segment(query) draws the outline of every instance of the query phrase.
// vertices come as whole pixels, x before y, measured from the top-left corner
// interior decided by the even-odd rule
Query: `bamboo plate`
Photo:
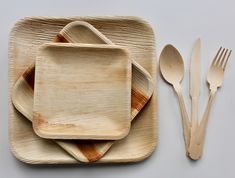
[[[139,113],[151,96],[153,92],[153,86],[152,79],[149,73],[135,61],[132,58],[132,83],[131,110],[131,120],[133,120],[138,113]],[[12,100],[14,105],[17,109],[20,112],[27,118],[32,122],[33,112],[33,99],[34,81],[35,67],[33,63],[23,74],[16,82],[13,89],[12,94]],[[73,42],[86,43],[87,40],[90,43],[99,43],[114,44],[90,24],[86,22],[80,21],[76,21],[70,23],[63,28],[53,41],[58,42]],[[114,142],[115,141],[108,141],[104,142],[100,141],[86,141],[81,144],[72,142],[56,141],[57,145],[58,144],[78,160],[84,162],[90,162],[95,161],[99,159],[107,152]],[[89,148],[96,148],[94,149],[87,149]]]
[[[130,129],[131,83],[131,60],[128,51],[123,48],[113,45],[91,44],[55,43],[46,43],[39,48],[38,54],[36,59],[34,103],[33,112],[33,127],[36,134],[43,138],[56,139],[73,139],[114,140],[121,139],[127,135]]]
[[[10,62],[9,65],[9,90],[11,91],[15,82],[27,67],[29,63],[34,61],[38,46],[46,42],[50,42],[59,31],[67,24],[72,21],[79,20],[83,20],[89,22],[116,44],[127,47],[130,51],[133,58],[149,72],[152,76],[156,76],[155,42],[153,32],[150,26],[140,19],[132,17],[75,17],[61,18],[39,17],[27,18],[18,22],[13,29],[10,36],[9,53]],[[17,158],[25,162],[33,164],[58,164],[75,163],[78,162],[52,142],[47,140],[42,139],[36,136],[33,131],[30,122],[26,121],[14,108],[10,101],[9,106],[10,111],[9,115],[10,123],[10,142],[12,151]],[[156,93],[154,92],[151,100],[133,123],[129,134],[124,140],[117,141],[106,155],[96,162],[98,163],[125,162],[134,162],[142,160],[150,155],[154,149],[157,141],[156,132]],[[82,151],[82,144],[86,145],[85,149],[93,150],[98,147],[88,146],[86,141],[77,142],[80,146]],[[27,101],[30,102],[29,107],[33,105],[33,101]],[[154,85],[156,84],[156,79],[153,77]],[[31,90],[31,96],[34,90]],[[76,147],[73,143],[71,146]],[[9,96],[12,94],[9,91]],[[30,95],[29,93],[24,95]]]

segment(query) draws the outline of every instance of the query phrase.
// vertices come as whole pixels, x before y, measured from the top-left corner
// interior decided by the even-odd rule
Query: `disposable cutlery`
[[[205,110],[203,116],[196,134],[196,138],[193,143],[192,141],[191,143],[193,148],[190,151],[189,155],[192,159],[196,160],[200,158],[202,154],[203,150],[203,147],[205,139],[206,130],[208,122],[209,114],[213,100],[218,88],[221,87],[224,76],[224,72],[229,58],[231,54],[231,50],[226,49],[221,47],[218,51],[212,62],[211,67],[210,65],[209,71],[207,75],[207,81],[209,85],[209,88],[210,92]]]
[[[193,48],[191,57],[190,72],[190,88],[191,106],[191,121],[192,125],[191,130],[191,137],[190,142],[191,143],[191,140],[193,143],[195,138],[198,125],[198,104],[200,93],[200,76],[201,50],[201,42],[199,38],[195,41]],[[190,145],[189,148],[189,152],[192,152],[191,148],[192,150],[193,148],[191,144]]]
[[[174,46],[170,45],[166,45],[162,51],[161,55],[160,56],[160,70],[165,80],[172,85],[178,97],[182,118],[182,124],[184,137],[185,143],[185,149],[187,153],[190,139],[190,122],[186,109],[182,93],[182,88],[180,83],[183,77],[184,73],[184,67],[183,60],[180,54],[176,48]]]

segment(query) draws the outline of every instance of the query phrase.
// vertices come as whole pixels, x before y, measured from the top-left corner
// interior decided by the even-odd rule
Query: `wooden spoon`
[[[183,78],[184,72],[184,67],[183,60],[180,54],[176,48],[171,45],[166,45],[162,51],[160,57],[160,70],[163,77],[166,81],[172,85],[178,97],[180,108],[181,109],[182,121],[183,131],[185,143],[185,148],[188,155],[188,150],[190,138],[190,121],[187,113],[186,110],[182,93],[182,88],[180,83]]]

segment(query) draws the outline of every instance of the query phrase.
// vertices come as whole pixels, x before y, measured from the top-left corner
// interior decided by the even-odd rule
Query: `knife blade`
[[[190,70],[190,93],[192,105],[191,120],[191,140],[192,142],[195,138],[197,129],[199,124],[198,123],[198,104],[200,93],[200,83],[201,75],[200,77],[201,55],[201,41],[199,37],[194,43],[191,57]],[[190,149],[189,150],[190,152]]]
[[[200,93],[200,75],[201,53],[201,42],[199,37],[195,42],[193,48],[191,57],[190,72],[190,94],[191,98],[199,97]]]
[[[198,104],[200,93],[200,73],[201,53],[201,42],[199,38],[195,41],[193,48],[191,57],[190,70],[190,91],[192,111],[191,114],[191,124],[192,122],[191,131],[191,135],[190,144],[188,149],[189,155],[193,155],[197,150],[195,149],[196,147],[195,143],[197,143],[198,133],[199,124],[198,119]]]

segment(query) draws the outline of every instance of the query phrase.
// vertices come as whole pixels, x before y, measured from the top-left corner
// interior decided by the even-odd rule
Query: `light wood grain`
[[[224,48],[220,48],[217,53],[213,60],[208,72],[207,77],[207,81],[209,85],[209,88],[210,92],[205,110],[201,121],[197,130],[194,134],[194,138],[190,144],[190,149],[191,147],[189,154],[190,158],[194,160],[198,160],[202,156],[203,150],[203,146],[205,141],[206,129],[208,124],[210,109],[211,111],[212,102],[219,87],[221,87],[224,76],[225,67],[226,67],[228,60],[231,54],[231,50],[226,49]]]
[[[132,74],[131,111],[131,119],[132,121],[145,105],[153,93],[153,88],[152,78],[148,72],[134,60],[132,58]],[[32,90],[34,90],[34,85],[35,65],[33,64],[25,71],[21,77],[17,80],[12,92],[12,100],[17,110],[21,112],[25,117],[32,121],[33,112],[32,109],[33,97]],[[52,41],[59,42],[74,42],[85,43],[85,39],[88,38],[90,43],[94,42],[95,43],[100,42],[109,44],[113,44],[112,42],[90,24],[86,22],[80,21],[74,21],[65,26],[60,32]],[[84,162],[90,162],[95,161],[101,158],[110,148],[114,142],[112,141],[107,142],[101,141],[87,141],[72,143],[68,141],[56,141],[59,145],[78,160]],[[27,94],[25,97],[25,93]],[[89,37],[86,36],[89,35]],[[73,40],[76,39],[76,41]]]
[[[137,114],[138,114],[148,101],[152,95],[154,89],[153,85],[152,78],[148,72],[132,58],[132,84],[131,89],[132,87],[131,98],[131,120],[133,120]],[[57,42],[83,43],[98,44],[109,44],[113,45],[114,43],[105,36],[90,24],[86,22],[80,21],[75,21],[66,25],[55,38],[54,41]]]
[[[197,39],[194,44],[194,45],[191,58],[190,71],[190,93],[191,99],[192,105],[191,103],[192,109],[192,114],[191,112],[192,118],[192,130],[196,129],[198,125],[198,103],[200,95],[200,77],[201,51],[201,44],[200,39]]]
[[[200,93],[200,76],[201,52],[201,42],[199,38],[195,41],[193,48],[191,57],[190,70],[190,88],[191,106],[191,126],[192,124],[191,131],[191,135],[190,142],[194,142],[195,137],[198,127],[198,122],[199,124],[198,117],[198,108]],[[188,149],[190,150],[187,152],[191,152],[191,145],[193,144],[190,144]]]
[[[181,84],[180,84],[184,74],[184,67],[183,60],[180,54],[176,48],[174,46],[170,45],[166,45],[162,51],[160,57],[160,70],[165,80],[172,85],[177,95],[181,112],[182,118],[182,125],[184,138],[185,144],[185,150],[187,155],[188,153],[188,149],[190,141],[190,128],[191,130],[190,122],[186,109],[182,93],[182,89]]]
[[[36,59],[35,82],[33,117],[33,127],[36,134],[43,138],[56,139],[72,139],[115,140],[124,138],[128,133],[130,128],[131,98],[131,59],[128,51],[123,48],[113,45],[88,44],[58,43],[46,43],[40,47]]]
[[[90,23],[103,33],[116,44],[125,46],[130,50],[133,57],[137,62],[150,72],[152,76],[156,76],[156,66],[155,49],[154,44],[155,42],[151,28],[144,22],[138,18],[128,17],[116,17],[109,18],[105,17],[95,18],[85,18],[75,17],[73,18],[33,18],[25,19],[17,23],[11,32],[9,52],[10,62],[9,88],[11,90],[15,81],[35,58],[36,51],[39,45],[45,42],[50,42],[54,37],[63,27],[65,25],[74,20],[84,20]],[[156,95],[155,91],[152,99],[146,106],[144,110],[138,115],[132,126],[130,133],[126,139],[116,142],[110,151],[102,158],[97,162],[133,162],[142,160],[150,155],[156,144]],[[25,162],[38,164],[69,163],[75,163],[76,161],[69,156],[62,150],[52,144],[53,146],[49,145],[48,141],[39,138],[32,132],[31,124],[23,119],[21,115],[14,110],[10,102],[10,140],[13,153],[21,160]],[[17,139],[22,133],[23,129],[25,134],[23,139]],[[80,142],[76,142],[79,144],[84,144]],[[29,53],[25,53],[28,51],[32,51]],[[154,79],[154,86],[155,84],[155,77]],[[44,32],[47,32],[45,36]],[[22,143],[25,143],[23,147]]]

